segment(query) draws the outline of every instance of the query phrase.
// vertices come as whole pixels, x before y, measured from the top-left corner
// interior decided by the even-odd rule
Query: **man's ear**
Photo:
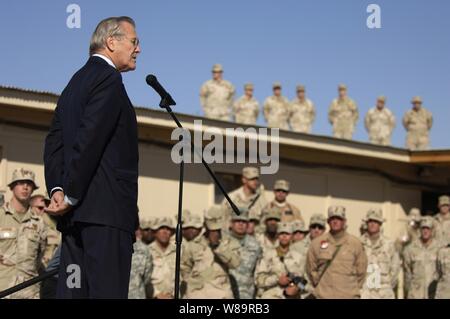
[[[116,45],[115,38],[113,37],[108,37],[106,40],[105,46],[108,51],[113,52],[115,51]]]

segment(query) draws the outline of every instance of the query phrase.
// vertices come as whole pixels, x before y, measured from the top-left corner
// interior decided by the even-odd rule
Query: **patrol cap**
[[[278,224],[277,230],[277,234],[285,233],[290,234],[294,233],[293,232],[293,228],[291,223],[286,222],[282,222]]]
[[[195,214],[187,214],[184,219],[182,227],[185,228],[190,228],[188,227],[197,228],[202,228],[203,226],[203,220],[201,215]]]
[[[260,222],[260,218],[256,210],[254,209],[250,209],[248,213],[249,219],[249,221],[256,221],[258,223]]]
[[[223,68],[221,64],[214,64],[212,68],[212,72],[223,72]]]
[[[274,219],[280,221],[281,219],[281,214],[278,210],[271,208],[265,208],[262,213],[264,217],[264,222],[270,219]]]
[[[339,84],[338,86],[338,90],[347,90],[347,86],[344,84]]]
[[[152,223],[150,220],[146,219],[140,219],[139,224],[139,228],[144,229],[151,229]]]
[[[408,216],[409,218],[410,219],[417,222],[420,222],[421,218],[421,213],[419,209],[417,208],[412,208],[409,212]]]
[[[303,85],[297,85],[296,87],[296,91],[299,92],[305,92],[305,86]]]
[[[249,212],[248,208],[244,207],[239,207],[240,215],[237,215],[233,210],[232,214],[231,219],[233,221],[244,221],[248,222],[249,220]]]
[[[208,230],[218,230],[222,229],[223,223],[223,210],[221,206],[219,205],[213,205],[206,211],[204,217],[204,221],[205,225]]]
[[[272,86],[273,89],[279,88],[280,90],[282,87],[282,86],[280,82],[274,82]]]
[[[286,180],[277,180],[274,185],[274,190],[282,190],[288,192],[289,192],[290,188],[290,183]]]
[[[380,223],[386,222],[382,215],[382,211],[378,209],[370,209],[367,213],[365,218],[367,222],[371,220],[376,221]]]
[[[310,227],[313,225],[319,225],[325,227],[326,227],[326,217],[322,214],[321,214],[315,213],[317,214],[313,214],[310,219],[309,226]]]
[[[422,98],[420,96],[416,96],[412,99],[411,103],[415,104],[416,103],[422,103]]]
[[[155,230],[157,230],[163,227],[166,227],[173,230],[174,228],[172,218],[168,217],[161,217],[163,218],[159,218],[155,221],[153,226]]]
[[[35,194],[30,197],[30,202],[34,199],[39,197],[43,198],[46,204],[49,205],[51,201],[47,194],[47,192],[43,193],[42,193],[38,192],[40,193]]]
[[[246,83],[244,86],[244,90],[250,89],[252,90],[254,89],[254,85],[251,83]]]
[[[40,188],[36,185],[35,180],[35,174],[33,171],[22,168],[21,168],[13,170],[12,179],[10,183],[7,185],[11,188],[14,183],[21,181],[27,181],[31,182],[34,186],[34,190]]]
[[[244,167],[242,171],[242,176],[247,179],[250,179],[259,178],[259,169],[256,167]]]
[[[438,200],[438,207],[444,206],[445,205],[450,206],[450,197],[446,195],[442,195],[444,196],[440,196]]]
[[[342,219],[346,219],[346,211],[345,207],[341,206],[330,206],[328,210],[328,219],[329,219],[333,217],[337,217]]]
[[[420,228],[428,228],[432,229],[433,227],[434,222],[433,218],[429,216],[426,216],[422,218],[420,222]]]
[[[304,222],[300,220],[296,220],[291,223],[292,227],[292,229],[293,233],[298,232],[300,232],[307,233],[309,230],[306,226]]]
[[[377,101],[386,102],[386,97],[384,96],[379,96],[377,99]]]

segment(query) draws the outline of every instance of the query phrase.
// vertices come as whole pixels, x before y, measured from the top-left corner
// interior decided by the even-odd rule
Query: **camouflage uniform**
[[[391,145],[391,138],[393,130],[395,127],[395,118],[392,112],[388,108],[384,107],[381,109],[374,107],[367,112],[365,119],[365,127],[369,134],[369,138],[371,143],[375,144],[384,145]],[[385,97],[379,97],[378,100],[385,102]]]
[[[330,106],[328,115],[329,121],[333,126],[333,136],[339,138],[348,139],[352,139],[353,132],[359,117],[358,109],[356,104],[351,98],[347,97],[343,99],[337,98],[333,100]],[[343,89],[347,87],[341,85],[338,89]]]
[[[363,245],[368,258],[367,277],[361,293],[361,298],[366,299],[395,299],[394,289],[396,286],[401,264],[399,256],[392,241],[380,234],[379,233],[376,239],[370,237],[369,233],[365,233],[361,238],[362,245]],[[368,221],[373,220],[382,224],[384,222],[381,211],[376,211],[372,210],[368,212],[366,219]]]
[[[311,133],[312,124],[314,123],[316,115],[315,107],[312,101],[306,98],[302,101],[297,97],[291,101],[290,106],[290,114],[289,122],[291,127],[293,131],[304,133]],[[304,90],[304,86],[297,86],[297,91]]]
[[[288,99],[282,95],[278,97],[274,95],[267,98],[264,103],[264,109],[263,107],[264,114],[268,127],[283,129],[287,130],[289,129],[288,120],[290,113],[290,108]],[[281,88],[281,86],[279,83],[275,83],[273,86],[274,89],[278,87]]]
[[[407,292],[407,299],[429,299],[428,289],[431,282],[437,277],[436,268],[438,251],[441,247],[439,242],[432,238],[430,243],[426,245],[419,239],[414,242],[405,249],[404,256],[405,287]],[[421,220],[421,227],[433,228],[433,221],[431,217],[427,216]]]
[[[205,116],[209,118],[222,120],[226,121],[230,121],[230,110],[235,92],[235,88],[229,81],[223,80],[217,81],[212,79],[205,82],[202,86],[200,92],[200,98],[201,104],[203,108]],[[222,67],[218,64],[213,66],[213,71],[222,71]]]
[[[229,275],[229,269],[237,268],[240,264],[240,244],[233,238],[227,235],[223,235],[219,245],[213,249],[204,235],[199,235],[198,237],[186,243],[182,252],[181,263],[181,275],[183,280],[187,286],[184,298],[189,299],[203,299],[207,298],[218,299],[233,299],[233,295]],[[220,211],[215,209],[209,209],[205,215],[205,225],[208,230],[220,230],[222,226],[221,215]]]
[[[443,245],[447,244],[448,237],[449,239],[450,237],[450,213],[445,214],[438,213],[435,217],[434,227],[435,231],[435,236],[436,240],[440,241]],[[442,205],[450,205],[450,200],[449,196],[443,195],[445,196],[440,196],[438,202],[438,208]]]
[[[146,287],[151,281],[152,267],[153,269],[151,253],[148,246],[144,244],[141,240],[137,240],[133,245],[133,251],[129,285],[128,299],[146,299]]]
[[[263,254],[268,250],[274,249],[279,246],[279,242],[277,238],[276,237],[274,242],[267,236],[266,232],[257,233],[256,238],[263,250]],[[274,219],[280,222],[281,216],[279,211],[271,209],[267,210],[263,210],[263,213],[264,217],[263,222],[264,222],[269,219]]]
[[[295,220],[303,221],[300,210],[294,205],[288,202],[287,200],[282,203],[273,200],[263,209],[261,219],[263,222],[265,218],[264,213],[270,210],[274,210],[279,212],[281,217],[281,222],[291,222]],[[288,181],[284,180],[277,180],[274,185],[274,190],[282,190],[288,192],[290,191],[290,185]]]
[[[420,235],[420,227],[414,227],[420,223],[421,217],[421,211],[417,208],[413,208],[409,211],[408,218],[405,228],[399,237],[396,242],[396,250],[402,253],[405,247],[415,241],[419,239]]]
[[[57,221],[51,217],[46,213],[41,216],[44,222],[47,226],[47,244],[43,255],[42,262],[42,266],[46,267],[53,256],[55,251],[61,243],[62,237],[61,233],[56,229]]]
[[[450,299],[450,242],[445,247],[441,248],[438,252],[437,263],[437,269],[438,281],[436,295],[436,299]]]
[[[406,147],[411,150],[425,150],[429,148],[429,132],[431,128],[433,123],[433,119],[432,115],[429,111],[422,107],[417,111],[413,109],[409,110],[404,116],[403,120],[403,124],[407,132]],[[421,97],[416,97],[411,101],[414,103],[422,103]]]
[[[234,116],[237,123],[252,125],[256,124],[257,118],[259,114],[259,104],[257,100],[253,97],[250,98],[246,95],[241,96],[233,105]],[[244,87],[245,89],[250,88],[254,89],[252,84],[247,84]]]

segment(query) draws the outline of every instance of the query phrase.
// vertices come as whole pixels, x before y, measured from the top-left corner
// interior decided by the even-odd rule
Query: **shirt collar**
[[[116,69],[117,69],[115,65],[114,64],[111,59],[110,59],[104,55],[100,54],[94,54],[91,56],[96,56],[103,59],[104,60],[105,60],[108,64]]]

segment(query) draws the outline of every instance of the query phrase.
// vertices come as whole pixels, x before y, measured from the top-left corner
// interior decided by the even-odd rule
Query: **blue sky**
[[[271,92],[271,84],[275,81],[282,81],[285,96],[293,98],[296,83],[306,84],[308,96],[315,102],[318,116],[312,132],[322,135],[331,135],[331,128],[327,121],[327,113],[330,102],[336,94],[337,84],[342,82],[348,84],[350,96],[358,103],[361,115],[354,138],[361,141],[368,141],[362,119],[369,108],[373,106],[377,96],[383,94],[388,97],[387,103],[397,116],[397,127],[394,133],[393,145],[404,146],[405,133],[400,121],[404,112],[409,109],[412,95],[421,95],[427,108],[433,112],[436,121],[431,134],[432,148],[450,148],[448,125],[450,118],[450,18],[450,1],[446,0],[271,0],[230,0],[226,1],[204,0],[99,1],[72,1],[52,0],[30,1],[1,1],[0,18],[1,41],[0,60],[0,84],[60,93],[75,71],[87,60],[89,39],[97,23],[105,17],[116,15],[129,15],[135,19],[142,50],[136,71],[124,74],[124,81],[131,99],[136,106],[157,107],[159,99],[145,83],[145,75],[155,73],[177,102],[176,111],[201,115],[198,92],[202,83],[210,77],[211,66],[215,63],[222,63],[225,69],[224,76],[236,86],[238,95],[242,94],[244,82],[252,81],[255,85],[255,95],[261,103]],[[374,2],[381,7],[382,29],[367,29],[367,5]],[[76,2],[81,8],[81,29],[70,29],[66,26],[67,6]],[[264,123],[260,116],[259,123]]]

